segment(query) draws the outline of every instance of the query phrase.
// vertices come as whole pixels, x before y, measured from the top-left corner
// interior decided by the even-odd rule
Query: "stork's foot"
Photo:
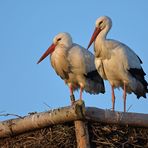
[[[75,102],[75,96],[74,95],[70,95],[71,103],[72,106]]]

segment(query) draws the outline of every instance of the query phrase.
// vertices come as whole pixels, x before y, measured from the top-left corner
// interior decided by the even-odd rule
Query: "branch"
[[[0,122],[0,138],[5,137],[13,136],[14,135],[32,130],[49,126],[50,125],[63,123],[77,120],[82,119],[84,119],[83,110],[84,110],[84,106],[83,102],[79,102],[79,101],[72,106],[65,107],[52,110],[45,112],[38,113],[32,114],[28,116],[23,117],[23,119],[18,118]]]

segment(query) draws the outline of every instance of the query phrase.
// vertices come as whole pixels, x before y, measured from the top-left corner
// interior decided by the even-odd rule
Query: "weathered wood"
[[[86,124],[85,121],[81,120],[78,120],[74,121],[75,128],[76,138],[77,144],[77,148],[90,148],[89,138],[88,129]],[[85,105],[83,101],[84,100],[78,100],[76,104],[78,105],[81,110],[80,112],[81,112],[83,116],[84,114],[84,119],[85,117]]]
[[[38,113],[20,118],[13,119],[1,122],[0,123],[0,138],[12,136],[21,133],[26,132],[30,130],[33,130],[56,124],[79,120],[84,120],[84,119],[88,120],[97,121],[101,123],[111,124],[126,125],[138,127],[143,127],[148,128],[148,114],[132,113],[114,112],[110,110],[105,110],[97,108],[91,107],[84,107],[83,103],[78,101],[71,106],[61,108],[52,110],[46,112]]]
[[[88,129],[86,124],[85,121],[78,120],[74,122],[75,126],[75,130],[77,143],[77,148],[90,148],[90,144],[89,139]]]
[[[72,106],[70,106],[57,109],[51,110],[46,112],[38,113],[32,115],[26,116],[22,118],[18,118],[1,122],[0,123],[0,138],[5,137],[13,136],[14,135],[36,129],[45,127],[50,125],[63,123],[73,121],[84,118],[84,116],[81,111],[83,110],[81,105],[79,105],[79,102],[77,102]]]
[[[125,125],[137,127],[143,127],[148,128],[148,114],[137,113],[123,112],[117,112],[109,110],[105,110],[97,108],[91,107],[87,107],[86,110],[86,119],[88,120],[97,121],[101,123],[112,124]]]

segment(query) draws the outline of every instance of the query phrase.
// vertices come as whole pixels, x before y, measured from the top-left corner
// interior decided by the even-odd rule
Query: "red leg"
[[[73,94],[73,90],[71,85],[69,87],[71,97]]]
[[[123,94],[124,104],[124,112],[126,112],[126,84],[124,82],[124,90]]]
[[[71,104],[72,106],[74,104],[75,100],[74,94],[73,93],[73,89],[71,85],[69,85],[70,94]]]
[[[112,93],[112,109],[114,112],[115,104],[115,96],[114,91],[114,87],[115,86],[111,85]]]

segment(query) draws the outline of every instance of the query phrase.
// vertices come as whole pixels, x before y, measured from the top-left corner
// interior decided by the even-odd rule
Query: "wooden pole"
[[[89,136],[87,124],[86,125],[85,121],[78,120],[74,122],[75,126],[75,130],[77,143],[77,148],[90,148]]]
[[[82,100],[78,100],[76,104],[80,107],[77,107],[81,110],[78,112],[81,112],[84,117],[82,120],[78,120],[74,121],[75,128],[76,138],[77,144],[77,148],[90,148],[89,135],[87,125],[85,121],[86,120],[83,121],[84,118],[85,119],[85,105],[83,101]]]

